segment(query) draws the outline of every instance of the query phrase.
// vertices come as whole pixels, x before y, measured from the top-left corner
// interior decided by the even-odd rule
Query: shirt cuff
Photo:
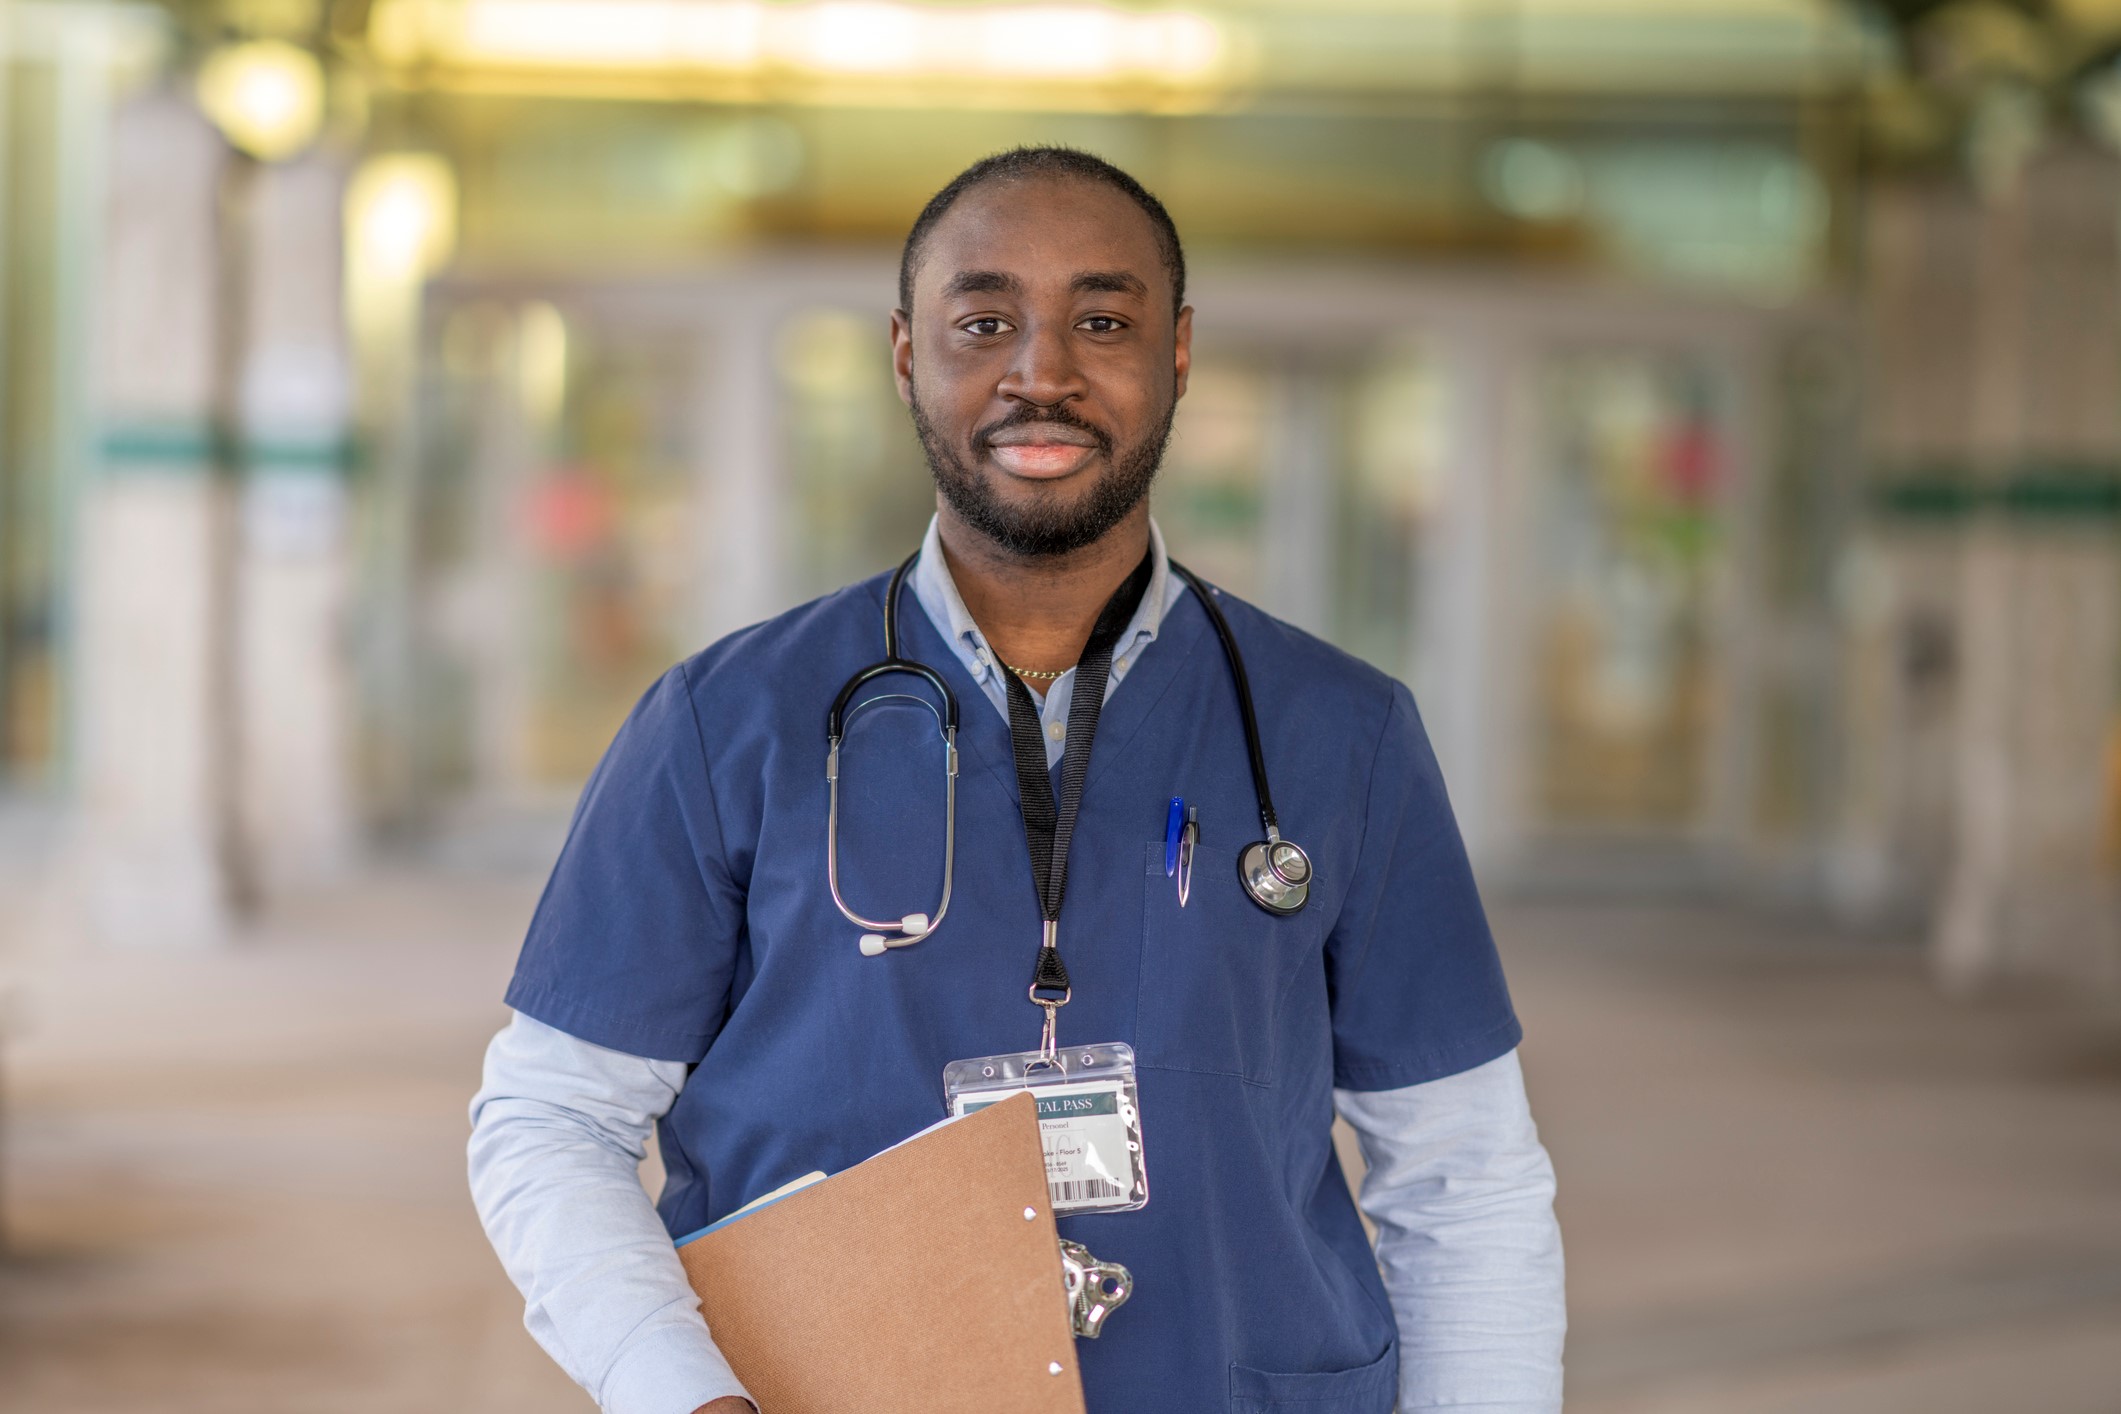
[[[705,1331],[689,1324],[661,1326],[638,1333],[605,1378],[600,1405],[605,1414],[687,1414],[716,1399],[731,1396],[751,1398]]]

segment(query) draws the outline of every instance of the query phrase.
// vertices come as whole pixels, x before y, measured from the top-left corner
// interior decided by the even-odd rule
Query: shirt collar
[[[911,579],[917,600],[977,681],[987,683],[990,673],[998,683],[1000,668],[953,581],[940,543],[939,518],[931,517]],[[1151,576],[1140,603],[1115,648],[1114,663],[1122,669],[1149,643],[1155,641],[1171,601],[1174,581],[1163,535],[1152,517],[1149,525]]]

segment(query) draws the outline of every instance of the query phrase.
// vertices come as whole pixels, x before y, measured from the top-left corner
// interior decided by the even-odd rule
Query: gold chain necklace
[[[1058,680],[1068,669],[1046,671],[1042,670],[1032,670],[1015,667],[1004,663],[1005,668],[1013,674],[1022,678],[1044,681]]]

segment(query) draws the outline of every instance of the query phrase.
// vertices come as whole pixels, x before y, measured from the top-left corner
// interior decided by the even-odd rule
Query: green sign
[[[2048,523],[2121,520],[2121,469],[2104,464],[2027,463],[2000,475],[1983,476],[1966,467],[1942,465],[1877,476],[1871,483],[1869,497],[1873,510],[1886,518],[1906,522],[1955,522],[1979,516]]]

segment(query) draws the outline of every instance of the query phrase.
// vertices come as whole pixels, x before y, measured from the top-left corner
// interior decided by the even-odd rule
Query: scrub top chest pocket
[[[1196,845],[1189,902],[1181,908],[1173,880],[1165,874],[1165,844],[1160,840],[1146,846],[1136,1053],[1141,1066],[1228,1075],[1263,1087],[1272,1084],[1283,1007],[1301,967],[1322,967],[1320,933],[1324,912],[1315,908],[1292,916],[1273,916],[1251,901],[1238,880],[1238,847],[1203,841]]]

